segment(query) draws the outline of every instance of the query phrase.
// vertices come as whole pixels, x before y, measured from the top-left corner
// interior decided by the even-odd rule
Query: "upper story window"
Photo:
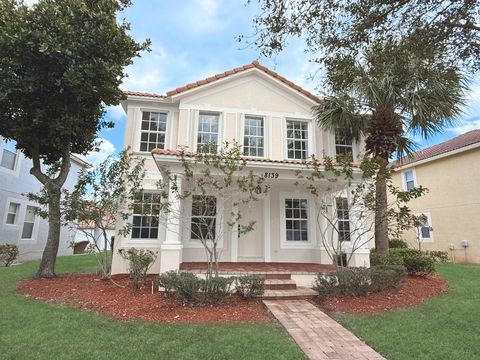
[[[260,157],[264,157],[264,119],[261,117],[256,117],[246,116],[244,123],[244,137],[243,152],[245,156]]]
[[[6,224],[13,225],[15,225],[17,222],[18,215],[20,207],[20,204],[11,202],[9,205],[8,212],[7,210]]]
[[[216,211],[217,205],[215,196],[207,195],[193,195],[192,198],[191,225],[191,239],[204,241],[207,240],[214,240],[216,235]]]
[[[302,160],[307,159],[308,155],[308,122],[304,121],[287,120],[287,159],[298,159]]]
[[[286,241],[308,241],[308,203],[307,199],[296,199],[287,198],[285,201],[285,211]]]
[[[353,142],[349,137],[337,132],[336,134],[335,132],[335,153],[337,156],[340,155],[348,155],[352,162],[353,160]]]
[[[142,115],[141,134],[140,151],[145,152],[149,152],[155,148],[164,149],[165,147],[166,132],[167,122],[167,112],[152,112],[144,111]]]
[[[350,241],[350,229],[349,210],[348,199],[343,197],[337,197],[336,200],[336,205],[338,224],[338,234],[340,242]]]
[[[157,239],[158,235],[161,195],[157,193],[142,192],[137,194],[134,201],[132,225],[132,239]]]
[[[3,144],[3,149],[1,154],[1,158],[0,165],[1,166],[10,170],[15,170],[16,163],[17,157],[16,142],[14,141],[5,141]]]
[[[199,116],[197,138],[197,152],[206,153],[216,153],[219,140],[219,114],[211,113],[200,113]]]
[[[36,207],[32,206],[27,206],[22,230],[21,238],[24,239],[33,239],[34,230],[36,217]]]
[[[408,191],[414,188],[415,188],[415,179],[414,175],[413,170],[410,170],[403,172],[404,182],[404,190]]]

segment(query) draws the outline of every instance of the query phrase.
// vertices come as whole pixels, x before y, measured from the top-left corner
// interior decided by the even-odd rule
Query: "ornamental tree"
[[[114,125],[103,118],[105,105],[117,105],[124,95],[118,87],[126,75],[124,69],[140,51],[148,49],[149,41],[138,43],[128,34],[129,24],[123,21],[117,22],[117,14],[132,3],[128,0],[41,0],[30,8],[14,0],[0,0],[0,95],[0,135],[9,140],[15,140],[17,148],[33,161],[31,172],[43,185],[48,196],[49,233],[37,277],[55,277],[55,264],[58,248],[61,222],[60,215],[61,190],[69,173],[71,153],[84,154],[92,150],[97,131]],[[50,171],[46,171],[42,163],[48,167]]]

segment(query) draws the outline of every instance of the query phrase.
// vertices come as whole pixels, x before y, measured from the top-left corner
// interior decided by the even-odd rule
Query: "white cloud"
[[[110,141],[103,138],[97,138],[98,146],[92,151],[83,156],[77,155],[89,163],[94,166],[98,165],[108,157],[114,154],[116,150],[114,145]]]
[[[228,19],[226,18],[220,19],[219,13],[220,7],[220,0],[194,0],[192,5],[183,7],[182,16],[182,21],[189,29],[189,33],[196,36],[217,31],[225,26]]]
[[[456,134],[462,134],[472,130],[479,129],[480,129],[480,118],[476,118],[478,119],[473,119],[466,121],[462,122],[461,125],[459,125],[453,128],[449,129],[448,130],[455,133]]]
[[[462,134],[469,131],[476,129],[480,129],[480,76],[478,76],[473,82],[468,95],[466,107],[463,116],[462,120],[460,124],[448,130],[456,134]]]
[[[106,107],[106,116],[107,120],[111,120],[116,121],[123,119],[125,116],[125,111],[124,111],[122,106],[121,105],[117,105],[115,106],[110,106]]]

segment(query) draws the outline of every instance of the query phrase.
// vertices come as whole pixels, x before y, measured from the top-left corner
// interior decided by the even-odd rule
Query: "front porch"
[[[300,275],[315,274],[319,272],[327,272],[335,270],[335,265],[312,263],[295,263],[273,262],[269,263],[261,262],[221,262],[219,265],[220,273],[225,274],[291,274]],[[207,268],[207,262],[182,262],[180,265],[180,271],[187,271],[197,273],[205,273]]]

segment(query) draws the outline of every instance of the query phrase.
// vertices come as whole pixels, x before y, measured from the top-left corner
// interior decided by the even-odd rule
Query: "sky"
[[[311,57],[303,52],[304,45],[301,40],[293,39],[282,53],[272,58],[261,58],[258,49],[236,42],[236,37],[241,34],[248,36],[253,34],[253,16],[259,12],[257,1],[253,0],[248,6],[244,0],[134,0],[132,6],[124,11],[121,16],[131,23],[131,35],[139,42],[149,37],[152,43],[151,52],[142,53],[141,58],[136,58],[133,64],[126,69],[128,76],[121,85],[124,90],[164,93],[179,86],[249,63],[257,58],[261,63],[315,94],[322,94],[320,76],[312,77],[318,68],[307,60]],[[471,91],[466,109],[461,122],[428,140],[415,139],[422,148],[448,139],[470,130],[480,128],[480,76],[477,81],[472,81]],[[125,120],[125,114],[121,106],[107,108],[106,119],[114,121],[116,127],[101,132],[98,137],[103,140],[99,152],[87,154],[87,160],[94,164],[102,161],[105,157],[122,149]],[[36,0],[26,0],[30,3]]]

